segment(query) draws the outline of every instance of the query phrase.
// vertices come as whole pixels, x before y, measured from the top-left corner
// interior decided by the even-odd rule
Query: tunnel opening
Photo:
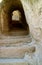
[[[22,5],[20,0],[5,0],[6,2],[5,5],[3,6],[3,8],[2,8],[2,12],[1,12],[1,27],[2,27],[2,30],[1,30],[2,32],[1,33],[2,34],[0,38],[2,39],[0,40],[1,42],[0,42],[0,46],[5,47],[7,49],[8,48],[9,49],[8,47],[12,47],[13,52],[15,50],[15,46],[17,48],[19,47],[19,48],[21,47],[21,48],[24,47],[26,45],[27,48],[28,43],[31,43],[32,40],[30,35],[29,35],[31,33],[29,32],[29,27],[26,20],[25,13]],[[8,55],[10,53],[11,50],[11,48],[10,49],[7,53],[5,52],[6,54],[5,54],[6,56],[4,58],[9,58],[8,56],[10,56],[11,59],[13,57],[13,58],[21,58],[22,56],[19,55],[18,56],[19,52],[18,51],[19,51],[19,49],[18,50],[16,49],[16,53],[14,52],[15,53],[15,57],[14,54],[11,54],[11,56],[10,55]],[[10,1],[7,3],[7,1]],[[18,52],[18,55],[17,52]],[[7,35],[9,35],[7,36]],[[14,50],[13,49],[14,48]],[[5,51],[5,49],[4,50]],[[25,50],[25,51],[27,51]],[[11,56],[13,56],[11,57]],[[22,35],[22,36],[21,36]],[[24,36],[25,35],[25,36]],[[21,49],[20,49],[21,50]],[[24,50],[23,50],[24,51]],[[21,53],[21,52],[20,53]]]
[[[20,0],[14,1],[13,2],[9,3],[9,6],[8,5],[6,6],[6,4],[3,9],[3,12],[5,16],[4,16],[3,21],[4,23],[2,24],[2,33],[7,35],[28,35],[29,34],[29,27],[26,20],[25,13],[22,4]],[[16,3],[17,5],[15,5]],[[15,3],[14,2],[15,2]],[[8,7],[7,6],[8,6]]]
[[[13,30],[20,30],[25,29],[25,28],[22,22],[22,16],[20,11],[19,10],[15,10],[14,12],[13,10],[11,17],[12,15],[12,19],[10,29]]]
[[[28,35],[29,33],[29,28],[28,24],[27,24],[25,19],[23,15],[20,11],[21,10],[15,9],[17,10],[13,10],[11,13],[10,19],[11,21],[9,23],[9,31],[11,35]]]

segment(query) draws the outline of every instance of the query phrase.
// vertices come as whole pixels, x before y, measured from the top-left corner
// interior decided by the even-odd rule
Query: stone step
[[[24,58],[26,52],[27,53],[34,53],[35,51],[35,47],[34,46],[22,45],[24,46],[12,47],[0,47],[0,58]]]
[[[15,29],[15,30],[10,31],[8,35],[9,35],[13,36],[11,35],[16,36],[21,36],[28,35],[29,31],[28,33],[28,30],[23,30],[25,29],[20,30],[22,29],[18,30]],[[7,35],[7,34],[6,33],[6,35]]]
[[[22,45],[26,43],[30,43],[32,41],[31,37],[27,35],[28,36],[2,36],[4,35],[0,36],[0,46],[10,47],[11,46],[15,46],[18,45],[16,46]]]
[[[0,59],[0,65],[28,65],[28,62],[24,59]]]

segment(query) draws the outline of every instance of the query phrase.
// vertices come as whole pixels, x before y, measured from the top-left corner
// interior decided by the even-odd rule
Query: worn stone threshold
[[[35,51],[35,47],[30,45],[22,45],[24,46],[14,47],[0,47],[0,58],[24,58],[26,52],[27,53],[34,53]]]
[[[28,62],[24,59],[0,59],[0,65],[28,65]]]
[[[32,42],[32,39],[30,35],[20,36],[2,36],[4,35],[0,36],[0,47],[3,46],[7,47],[14,46],[20,46],[24,44],[26,44]]]

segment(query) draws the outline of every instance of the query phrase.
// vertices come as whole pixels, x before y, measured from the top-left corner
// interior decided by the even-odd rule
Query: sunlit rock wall
[[[25,0],[27,1],[21,0],[23,5],[26,17],[27,22],[29,25],[30,33],[31,35],[36,41],[34,45],[36,49],[34,56],[35,57],[30,58],[31,56],[29,58],[30,62],[29,60],[30,64],[35,65],[33,64],[37,65],[35,64],[40,65],[42,65],[42,0]],[[39,44],[39,42],[40,42],[40,43]],[[27,57],[28,57],[28,56],[27,55]],[[37,61],[37,62],[36,63],[36,61]]]
[[[42,0],[21,0],[23,5],[26,17],[27,22],[29,25],[31,35],[37,40],[40,41],[42,41]]]

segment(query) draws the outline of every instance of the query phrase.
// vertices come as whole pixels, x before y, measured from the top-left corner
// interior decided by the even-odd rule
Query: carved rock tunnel
[[[10,35],[28,35],[29,33],[29,27],[26,21],[26,19],[23,7],[21,1],[19,0],[15,1],[15,0],[12,2],[10,0],[10,3],[5,2],[7,3],[1,7],[3,7],[2,10],[2,14],[1,12],[2,17],[1,15],[2,21],[1,20],[2,25],[2,32],[3,34],[7,34],[8,33]],[[15,17],[16,15],[18,19],[19,16],[19,20],[16,20],[16,17],[13,21],[12,16],[14,16]],[[15,13],[17,13],[18,10],[18,15],[16,14]],[[13,14],[13,12],[15,12],[14,15]],[[14,4],[14,2],[15,2],[15,3]]]
[[[1,28],[2,30],[1,31],[2,31],[2,34],[4,34],[4,35],[10,35],[9,37],[8,36],[5,37],[5,36],[4,37],[3,36],[1,36],[1,40],[0,41],[1,43],[0,44],[1,47],[3,47],[2,49],[0,49],[0,51],[3,51],[0,53],[0,58],[23,58],[26,52],[29,52],[28,43],[31,43],[32,40],[30,36],[27,35],[29,34],[29,25],[27,24],[26,17],[25,17],[25,14],[21,1],[20,0],[4,0],[4,2],[2,6],[2,9],[1,9],[2,11],[1,11]],[[30,51],[32,52],[32,48],[30,48]],[[27,45],[24,47],[24,45]],[[24,36],[25,34],[26,36]],[[18,36],[20,36],[19,38]],[[18,17],[16,18],[16,17]],[[11,35],[13,35],[11,36]],[[21,36],[21,35],[23,35]],[[10,47],[8,48],[8,47]],[[34,50],[34,48],[33,49]],[[17,14],[18,14],[18,15]],[[19,17],[19,18],[18,18]],[[15,35],[15,36],[14,35]],[[13,37],[14,36],[14,37]],[[4,47],[5,47],[5,48]],[[4,49],[3,48],[4,48]],[[11,52],[12,51],[12,52]]]

